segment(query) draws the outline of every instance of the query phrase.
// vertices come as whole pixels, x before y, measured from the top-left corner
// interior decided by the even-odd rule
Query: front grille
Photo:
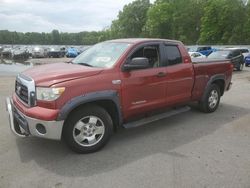
[[[23,74],[19,74],[16,79],[15,88],[15,92],[21,102],[22,102],[29,107],[32,107],[36,105],[35,85],[35,83],[33,79]]]
[[[29,98],[28,94],[29,96],[28,91],[28,87],[22,84],[17,81],[16,82],[15,87],[15,91],[17,95],[24,103],[28,104],[29,102]]]

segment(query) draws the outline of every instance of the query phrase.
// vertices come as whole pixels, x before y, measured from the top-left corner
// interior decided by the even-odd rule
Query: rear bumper
[[[62,130],[64,121],[47,121],[33,118],[29,117],[18,110],[13,103],[11,98],[6,98],[6,110],[8,111],[9,117],[9,122],[11,131],[17,136],[20,137],[33,136],[50,139],[59,140],[61,139]]]

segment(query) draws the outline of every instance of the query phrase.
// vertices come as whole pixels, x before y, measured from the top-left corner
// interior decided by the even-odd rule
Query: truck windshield
[[[109,68],[113,66],[122,54],[130,45],[129,43],[106,42],[105,42],[97,44],[85,51],[74,59],[72,62],[74,64],[80,64],[85,66],[96,67],[100,67]]]

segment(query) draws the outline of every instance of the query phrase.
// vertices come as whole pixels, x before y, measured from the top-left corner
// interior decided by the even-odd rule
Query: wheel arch
[[[223,96],[225,89],[225,75],[223,74],[217,74],[212,76],[211,76],[207,83],[206,88],[205,86],[204,92],[202,98],[203,99],[204,99],[206,92],[210,85],[214,84],[218,85],[219,89],[220,87],[220,92],[221,96]]]
[[[212,84],[215,84],[219,86],[220,90],[220,95],[223,96],[225,89],[225,80],[221,79],[217,79],[213,81]]]
[[[103,108],[108,112],[112,119],[114,126],[115,131],[122,123],[122,119],[121,108],[120,104],[119,95],[117,91],[109,90],[105,91],[102,91],[89,93],[85,95],[80,96],[73,98],[64,105],[60,111],[57,120],[66,120],[63,122],[66,122],[67,118],[76,110],[84,106],[91,105],[97,105]]]

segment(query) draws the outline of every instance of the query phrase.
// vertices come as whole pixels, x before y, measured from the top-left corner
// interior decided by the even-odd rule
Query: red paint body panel
[[[205,90],[205,88],[209,79],[214,75],[218,74],[225,75],[225,92],[226,90],[226,89],[230,83],[232,78],[232,73],[233,69],[230,63],[230,61],[226,61],[226,59],[224,62],[218,61],[220,62],[203,63],[193,64],[194,68],[195,76],[195,82],[192,96],[192,100],[199,100],[202,96]]]
[[[57,116],[58,116],[59,110],[57,109],[53,109],[43,108],[39,106],[37,106],[29,108],[27,107],[21,102],[20,101],[16,95],[15,93],[12,98],[14,104],[18,109],[20,111],[24,114],[29,117],[46,121],[52,121],[56,120]]]
[[[192,91],[194,83],[194,74],[193,67],[192,63],[183,63],[183,64],[171,66],[167,67],[167,82],[166,91],[167,95],[166,96],[168,105],[172,105],[178,103],[186,102],[191,100],[192,95]]]
[[[62,86],[67,88],[63,94],[56,102],[56,108],[61,109],[63,105],[71,99],[78,96],[84,95],[88,93],[93,92],[107,90],[116,90],[119,94],[120,92],[120,85],[116,85],[112,84],[112,80],[120,79],[119,78],[119,73],[111,70],[104,70],[102,73],[91,77],[83,78],[72,80],[54,85],[54,87],[62,87]]]
[[[158,77],[156,76],[158,72],[166,72],[166,67],[159,67],[161,68],[147,69],[128,72],[121,72],[122,90],[122,105],[123,109],[124,119],[126,119],[132,116],[147,112],[159,108],[166,106],[166,82],[165,77]]]
[[[45,87],[65,87],[66,89],[62,96],[55,101],[49,102],[37,101],[37,107],[28,108],[21,103],[15,95],[13,97],[14,102],[18,109],[28,116],[45,120],[55,120],[61,108],[69,101],[73,98],[79,96],[84,95],[91,92],[107,90],[113,90],[117,91],[120,97],[120,101],[123,119],[125,121],[138,115],[141,115],[154,110],[192,101],[200,100],[204,92],[209,79],[216,74],[224,74],[226,80],[225,87],[227,87],[231,81],[232,73],[232,69],[229,62],[217,62],[193,64],[184,46],[181,42],[161,39],[122,39],[113,41],[131,43],[130,47],[124,52],[112,68],[102,68],[88,67],[80,65],[66,64],[56,64],[40,66],[25,71],[24,74],[34,79],[36,86]],[[120,69],[131,52],[139,45],[150,42],[167,43],[172,43],[178,46],[180,52],[182,57],[182,63],[170,66],[147,69],[135,70],[128,72],[124,72]],[[121,80],[121,84],[116,85],[111,82],[114,80]],[[158,73],[163,73],[167,76],[161,77],[157,76]]]
[[[25,71],[25,75],[29,76],[35,80],[35,82],[36,86],[45,87],[51,86],[58,83],[63,82],[70,80],[75,80],[75,79],[87,77],[95,75],[100,73],[102,69],[98,68],[93,69],[93,68],[88,67],[74,64],[66,63],[57,63],[53,64],[48,64],[31,68]]]

